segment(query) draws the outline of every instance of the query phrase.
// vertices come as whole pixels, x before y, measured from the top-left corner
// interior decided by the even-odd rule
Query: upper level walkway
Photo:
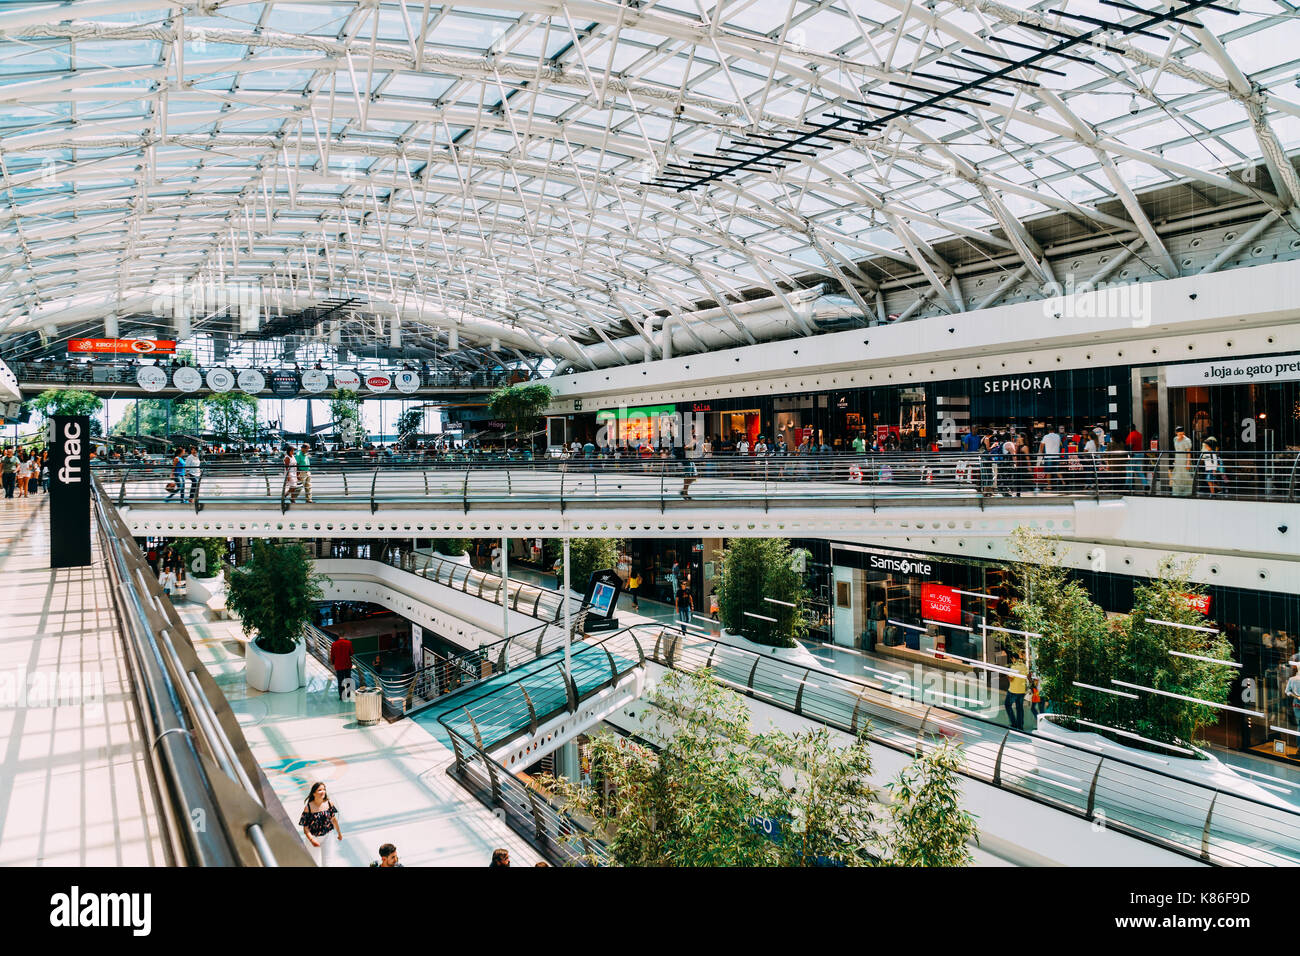
[[[1287,532],[1296,522],[1300,454],[1219,455],[1222,471],[1207,472],[1191,453],[1071,456],[1043,465],[953,454],[630,460],[589,459],[500,462],[397,462],[372,465],[317,463],[298,491],[282,466],[268,462],[206,461],[176,487],[170,465],[104,463],[96,472],[134,536],[204,535],[302,537],[618,536],[623,537],[801,537],[910,547],[947,540],[950,552],[1009,558],[1007,538],[1017,526],[1034,527],[1077,545],[1077,560],[1096,567],[1095,546],[1116,550],[1114,569],[1147,574],[1164,554],[1217,555],[1212,580],[1226,585],[1284,590],[1295,584],[1300,538]]]

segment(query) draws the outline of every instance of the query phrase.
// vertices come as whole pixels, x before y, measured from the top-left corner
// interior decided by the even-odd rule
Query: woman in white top
[[[16,483],[17,497],[27,497],[29,493],[30,480],[33,476],[33,463],[31,458],[27,457],[20,460],[17,467],[16,478]]]

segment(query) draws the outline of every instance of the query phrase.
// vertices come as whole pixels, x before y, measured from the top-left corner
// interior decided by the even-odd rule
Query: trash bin
[[[354,690],[355,712],[357,723],[362,726],[369,726],[377,723],[381,720],[382,712],[382,693],[379,688],[369,687],[364,687]]]

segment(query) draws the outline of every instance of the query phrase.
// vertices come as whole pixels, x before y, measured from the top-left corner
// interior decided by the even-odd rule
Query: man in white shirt
[[[1040,448],[1043,460],[1043,468],[1045,479],[1045,486],[1050,489],[1058,480],[1056,473],[1059,467],[1059,461],[1061,449],[1061,436],[1056,430],[1049,430],[1044,435],[1041,441]]]
[[[200,475],[200,460],[197,452],[197,448],[192,447],[188,455],[185,460],[186,472],[186,476],[189,480],[190,484],[190,498],[191,502],[196,501]]]
[[[741,456],[748,456],[750,448],[747,438],[742,437],[737,444],[737,454]]]

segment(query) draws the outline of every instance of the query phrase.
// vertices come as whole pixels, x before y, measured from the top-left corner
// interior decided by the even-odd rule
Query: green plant
[[[805,608],[809,595],[802,574],[793,568],[798,551],[791,550],[789,540],[778,538],[734,538],[723,555],[716,588],[721,622],[726,630],[760,644],[778,647],[794,647],[798,638],[805,634],[809,627]]]
[[[891,783],[886,785],[894,799],[888,808],[893,826],[887,863],[900,866],[937,867],[969,866],[973,859],[969,843],[978,841],[978,832],[974,816],[961,808],[958,772],[964,759],[959,748],[947,739],[932,750],[922,754]]]
[[[450,538],[448,539],[433,539],[434,550],[438,553],[448,557],[455,557],[467,554],[473,539],[463,538]]]
[[[411,408],[401,413],[396,424],[399,446],[407,448],[414,447],[416,435],[420,433],[424,423],[424,411],[419,408]]]
[[[570,538],[570,587],[576,591],[584,591],[593,572],[609,568],[615,568],[624,546],[624,540],[616,538]],[[562,539],[546,539],[544,553],[552,565],[562,558]]]
[[[227,540],[223,538],[209,537],[207,538],[183,538],[176,541],[174,547],[181,560],[185,563],[189,573],[198,578],[212,578],[221,573],[227,550]]]
[[[337,389],[329,403],[330,410],[335,428],[335,438],[342,444],[360,444],[364,439],[365,433],[361,423],[361,401],[356,391],[349,389]]]
[[[94,393],[73,389],[51,388],[43,391],[28,402],[29,407],[39,412],[47,418],[57,415],[87,415],[90,420],[90,431],[92,435],[101,434],[103,424],[97,416],[104,406],[103,400]]]
[[[608,734],[593,736],[589,751],[591,786],[544,775],[538,785],[557,796],[567,816],[589,824],[591,835],[604,841],[611,864],[626,866],[668,866],[965,865],[971,861],[966,842],[978,838],[973,818],[959,807],[956,775],[960,752],[947,744],[920,758],[892,784],[898,810],[885,813],[871,784],[872,764],[865,732],[842,746],[828,728],[802,733],[754,732],[746,701],[704,670],[691,674],[668,670],[647,700],[648,738],[658,745],[657,751]]]
[[[1135,588],[1132,612],[1111,620],[1056,558],[1054,539],[1021,528],[1013,532],[1013,548],[1022,561],[1014,569],[1019,599],[1012,610],[1024,630],[1041,635],[1033,638],[1034,668],[1052,712],[1060,715],[1065,726],[1095,731],[1126,746],[1145,747],[1133,737],[1109,732],[1108,727],[1179,748],[1195,741],[1198,728],[1217,719],[1217,709],[1182,698],[1190,697],[1221,704],[1228,700],[1224,666],[1213,661],[1231,661],[1231,646],[1221,635],[1171,625],[1199,625],[1202,618],[1188,600],[1199,591],[1190,580],[1191,567],[1167,557],[1158,564],[1157,577]],[[1134,690],[1132,697],[1095,691],[1087,687],[1112,687],[1112,679],[1181,696],[1175,697]],[[1168,755],[1167,747],[1144,746]]]
[[[251,558],[243,565],[227,572],[227,609],[239,617],[245,635],[255,635],[258,646],[269,653],[289,653],[302,638],[304,626],[314,617],[314,604],[324,596],[320,583],[329,580],[315,572],[314,564],[305,547],[298,542],[255,539],[251,542]]]
[[[161,436],[172,433],[196,435],[203,429],[203,401],[199,399],[140,399],[131,403],[122,416],[110,429],[110,434],[118,436],[135,435]]]
[[[489,408],[492,414],[509,422],[515,431],[530,431],[534,429],[540,416],[551,403],[553,396],[550,386],[543,384],[518,384],[495,389],[489,399]]]
[[[232,391],[210,395],[204,399],[204,406],[211,429],[217,438],[224,441],[250,438],[253,434],[259,402],[256,396],[242,392]]]

